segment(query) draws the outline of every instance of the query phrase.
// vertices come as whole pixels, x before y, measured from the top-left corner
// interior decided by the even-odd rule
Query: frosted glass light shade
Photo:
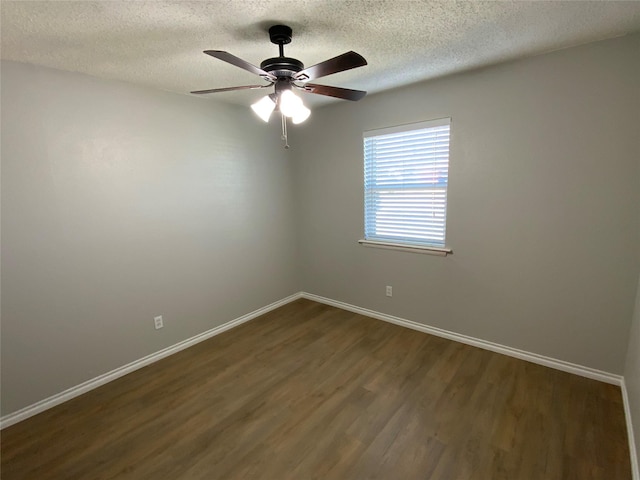
[[[301,104],[295,114],[292,118],[292,123],[297,124],[304,122],[310,115],[310,109]]]
[[[298,97],[290,90],[286,90],[281,93],[280,100],[280,110],[282,114],[288,117],[292,117],[296,115],[301,106],[303,108],[302,100]]]
[[[275,108],[276,104],[269,96],[266,96],[261,99],[255,103],[251,105],[252,110],[263,120],[268,123],[271,114]]]

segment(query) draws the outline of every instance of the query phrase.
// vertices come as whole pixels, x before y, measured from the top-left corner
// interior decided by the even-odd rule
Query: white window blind
[[[364,132],[365,240],[402,244],[445,247],[446,215],[450,133],[450,118],[366,132]]]

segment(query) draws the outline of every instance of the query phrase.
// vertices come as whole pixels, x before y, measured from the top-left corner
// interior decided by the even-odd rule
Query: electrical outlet
[[[386,296],[391,297],[392,297],[392,286],[386,286]]]
[[[155,329],[159,329],[163,328],[163,317],[161,316],[155,316],[154,319]]]

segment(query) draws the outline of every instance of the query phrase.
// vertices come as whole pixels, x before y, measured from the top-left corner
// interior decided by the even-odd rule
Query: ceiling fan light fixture
[[[292,116],[292,123],[297,124],[299,124],[303,122],[309,117],[311,112],[308,108],[303,105],[300,105],[300,107],[294,116]]]
[[[271,113],[275,110],[276,104],[269,94],[268,95],[251,105],[252,110],[264,121],[268,123]]]
[[[301,99],[297,96],[289,89],[283,91],[280,95],[280,110],[282,113],[284,115],[291,118],[295,116],[301,108],[305,108],[303,104]]]

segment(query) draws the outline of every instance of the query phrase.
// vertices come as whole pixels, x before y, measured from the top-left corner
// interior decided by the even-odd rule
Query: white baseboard
[[[556,359],[514,348],[442,329],[360,307],[305,292],[301,292],[301,297],[367,316],[419,331],[502,354],[581,376],[620,386],[623,380],[622,376]]]
[[[12,413],[0,418],[0,430],[26,419],[85,393],[132,372],[219,334],[302,297],[302,293],[299,292],[218,326],[135,361],[106,373]]]
[[[630,405],[625,382],[623,378],[621,385],[625,416],[628,435],[628,439],[632,471],[632,476],[633,480],[640,480],[640,469],[639,469],[637,453],[635,442],[635,438],[632,421]]]

